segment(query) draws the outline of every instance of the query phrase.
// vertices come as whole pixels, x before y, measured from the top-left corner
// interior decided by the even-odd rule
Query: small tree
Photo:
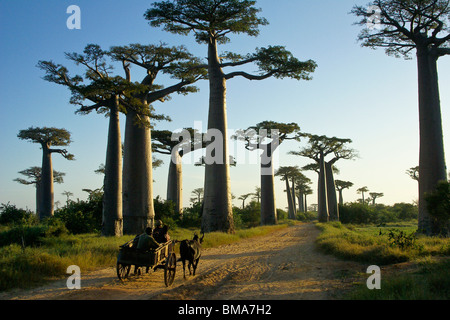
[[[19,183],[26,185],[35,185],[36,191],[36,214],[40,211],[39,209],[41,193],[42,177],[41,171],[41,167],[36,166],[19,172],[21,174],[28,178],[27,179],[19,178],[13,180]],[[53,182],[59,184],[63,183],[63,176],[65,176],[65,173],[59,172],[53,169]],[[55,201],[55,205],[57,204]]]
[[[40,197],[37,206],[38,210],[37,214],[40,219],[48,218],[54,215],[54,192],[53,183],[54,181],[52,159],[52,154],[56,153],[61,155],[68,160],[74,160],[74,155],[69,153],[66,149],[51,148],[53,147],[68,146],[71,142],[71,133],[64,129],[44,127],[40,128],[31,127],[25,130],[21,130],[18,135],[18,138],[22,140],[27,140],[31,142],[40,144],[43,152],[41,172]]]
[[[372,201],[372,205],[375,206],[375,203],[376,199],[380,198],[384,196],[384,193],[380,193],[373,192],[369,193],[370,196]]]
[[[352,182],[348,181],[336,180],[335,182],[337,191],[339,192],[339,204],[342,205],[344,204],[343,195],[343,190],[351,188],[354,184]]]
[[[365,199],[364,194],[370,191],[369,190],[367,187],[368,186],[363,186],[365,187],[362,187],[358,189],[357,188],[357,193],[362,195],[362,204],[365,204]]]

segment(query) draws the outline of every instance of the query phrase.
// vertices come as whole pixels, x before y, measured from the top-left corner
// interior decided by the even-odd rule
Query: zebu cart
[[[176,270],[176,261],[177,263],[176,255],[174,251],[174,242],[170,241],[164,244],[161,244],[159,248],[146,251],[139,250],[133,247],[133,239],[127,243],[121,246],[118,256],[117,263],[117,274],[119,279],[123,281],[123,280],[128,278],[132,266],[134,265],[137,271],[142,267],[155,271],[158,269],[164,269],[164,277],[165,285],[168,287],[172,285],[174,281]]]

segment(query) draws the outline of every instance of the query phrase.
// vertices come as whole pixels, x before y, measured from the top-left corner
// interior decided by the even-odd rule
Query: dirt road
[[[367,267],[356,263],[342,261],[315,251],[314,240],[320,232],[311,224],[301,224],[281,230],[267,236],[244,240],[238,243],[204,250],[196,276],[188,276],[184,281],[182,265],[179,261],[174,285],[170,288],[165,288],[163,271],[161,270],[130,279],[123,283],[117,279],[115,267],[81,275],[81,290],[67,290],[66,280],[56,281],[44,287],[26,291],[18,290],[6,293],[0,293],[0,299],[90,300],[222,300],[315,300],[336,299],[357,280],[361,281],[361,275]]]

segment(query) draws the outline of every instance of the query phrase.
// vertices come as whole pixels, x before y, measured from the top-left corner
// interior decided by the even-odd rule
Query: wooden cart
[[[139,250],[133,247],[133,240],[119,247],[120,249],[117,260],[117,272],[118,278],[122,281],[128,278],[132,266],[134,265],[136,270],[140,270],[140,268],[153,269],[154,272],[158,269],[164,269],[164,277],[165,285],[168,287],[172,285],[174,281],[176,270],[176,265],[177,261],[175,252],[174,251],[174,242],[170,241],[164,244],[161,244],[159,248],[146,251]]]

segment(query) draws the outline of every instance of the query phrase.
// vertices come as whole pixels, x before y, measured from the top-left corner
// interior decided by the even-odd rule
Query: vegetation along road
[[[165,288],[163,270],[137,277],[133,277],[122,283],[117,278],[115,268],[109,268],[86,274],[82,273],[80,290],[67,290],[66,279],[54,282],[46,286],[27,291],[17,290],[0,294],[0,299],[16,299],[119,300],[182,300],[186,299],[203,300],[265,300],[336,299],[356,281],[360,282],[368,266],[352,262],[347,262],[316,251],[314,242],[320,231],[312,224],[299,224],[272,233],[268,235],[243,240],[237,243],[204,250],[196,276],[188,276],[184,281],[182,263],[178,261],[176,278],[173,287]]]

